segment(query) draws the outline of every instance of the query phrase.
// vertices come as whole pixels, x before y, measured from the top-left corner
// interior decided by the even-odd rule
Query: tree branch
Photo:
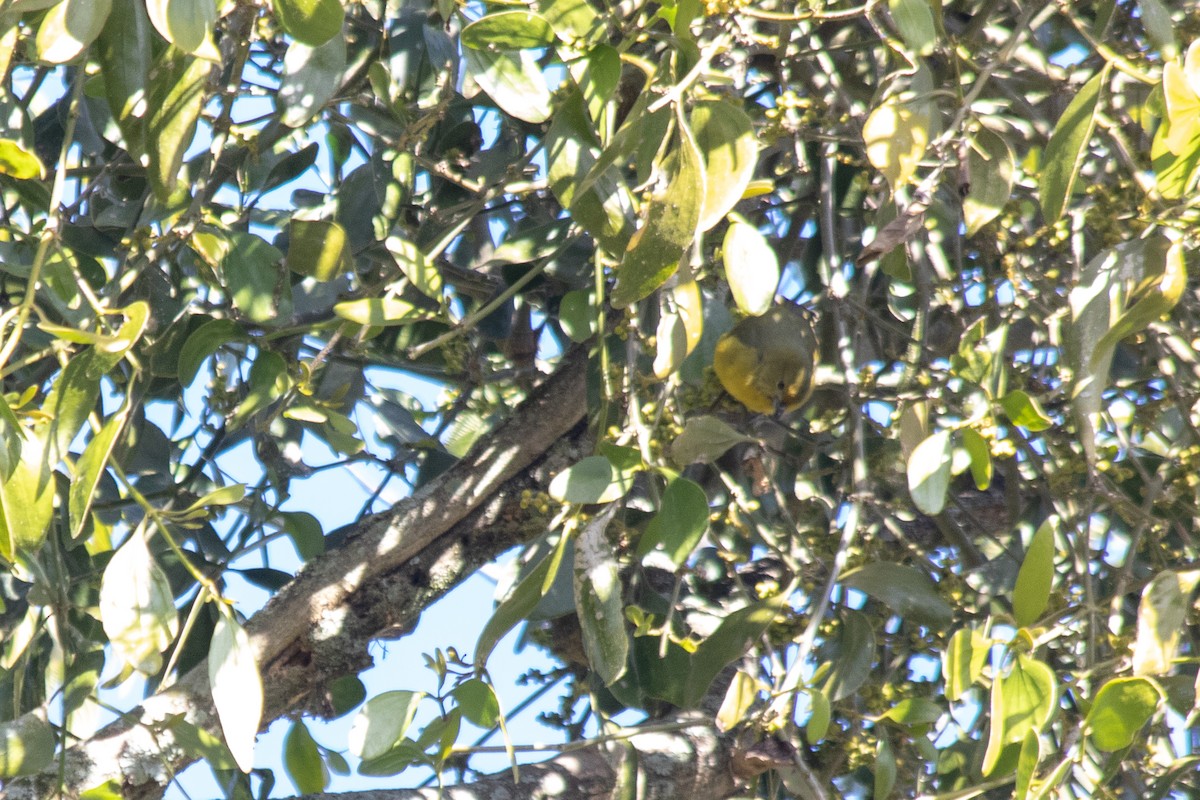
[[[366,645],[383,631],[415,625],[419,612],[484,564],[542,529],[534,513],[519,508],[520,489],[540,486],[553,462],[552,451],[562,452],[558,469],[566,466],[585,439],[587,353],[577,350],[503,423],[452,468],[409,499],[331,535],[346,542],[310,563],[246,624],[266,689],[262,727],[293,711],[327,712],[323,698],[316,705],[304,706],[332,678],[360,671],[371,664]],[[61,782],[57,763],[43,774],[10,782],[0,796],[12,800],[74,794],[110,781],[121,783],[125,797],[158,797],[174,773],[200,756],[179,742],[180,720],[219,735],[219,727],[211,702],[206,668],[201,665],[121,719],[68,750]]]
[[[307,795],[304,800],[494,800],[550,800],[554,798],[571,798],[575,800],[610,800],[621,774],[636,775],[636,796],[641,800],[724,800],[738,788],[730,767],[730,745],[727,737],[718,735],[711,721],[698,714],[680,716],[681,721],[692,720],[696,724],[680,730],[639,733],[626,740],[631,748],[612,743],[570,752],[538,764],[521,766],[519,780],[514,783],[512,772],[508,770],[465,784],[437,789],[394,789],[335,794]],[[637,757],[629,761],[631,750]]]

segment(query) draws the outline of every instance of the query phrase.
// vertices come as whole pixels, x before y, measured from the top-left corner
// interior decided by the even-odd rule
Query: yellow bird
[[[719,339],[714,352],[714,369],[726,391],[750,410],[761,413],[775,413],[795,410],[807,399],[811,391],[818,354],[816,337],[809,322],[795,306],[778,304],[762,315],[744,318]]]

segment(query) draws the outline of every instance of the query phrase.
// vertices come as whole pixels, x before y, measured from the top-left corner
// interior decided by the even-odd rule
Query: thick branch
[[[312,562],[246,624],[267,689],[262,727],[290,711],[323,709],[303,707],[315,690],[322,690],[328,679],[360,670],[371,664],[365,648],[372,638],[389,628],[414,626],[420,611],[488,561],[531,535],[531,513],[519,509],[520,489],[536,487],[536,474],[553,448],[581,442],[586,408],[586,354],[576,351],[505,422],[478,444],[464,459],[411,498],[339,532],[346,543]],[[174,773],[198,756],[181,746],[176,735],[181,720],[220,735],[209,693],[206,669],[201,665],[173,686],[151,697],[129,715],[69,750],[64,791],[67,797],[112,780],[122,784],[126,797],[156,797]],[[57,764],[51,773],[11,783],[0,794],[4,798],[36,798],[58,793]]]
[[[692,716],[697,725],[679,730],[640,733],[626,740],[637,757],[629,762],[630,748],[614,743],[562,754],[546,762],[521,766],[519,782],[514,783],[512,772],[508,770],[465,784],[441,789],[400,789],[306,796],[305,800],[495,800],[548,800],[566,798],[574,800],[610,800],[621,773],[636,774],[637,796],[641,800],[723,800],[733,794],[737,787],[730,765],[729,742],[699,716]]]

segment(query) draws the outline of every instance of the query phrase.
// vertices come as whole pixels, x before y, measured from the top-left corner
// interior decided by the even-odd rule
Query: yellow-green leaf
[[[347,246],[345,230],[336,222],[321,220],[309,220],[291,219],[288,228],[288,250],[285,261],[289,270],[325,282],[348,270],[351,266]]]
[[[549,119],[551,112],[551,96],[535,57],[529,50],[519,50],[515,52],[483,50],[464,48],[463,55],[469,74],[504,113],[535,125]]]
[[[690,116],[690,125],[704,163],[706,182],[698,226],[699,231],[711,230],[742,199],[753,176],[757,163],[758,149],[751,119],[742,109],[727,99],[698,101],[694,106]]]
[[[0,142],[0,174],[4,174],[19,180],[45,179],[45,169],[37,155],[12,139],[2,138]]]
[[[646,202],[643,224],[631,240],[617,272],[617,283],[612,292],[613,307],[623,308],[647,296],[665,282],[675,271],[686,247],[690,245],[695,236],[705,189],[705,172],[697,145],[688,127],[681,123],[678,127],[678,146],[668,161],[667,174],[671,177]]]
[[[443,286],[442,275],[436,264],[428,259],[420,248],[410,240],[397,235],[387,237],[384,245],[411,284],[428,297],[438,300],[442,298]]]
[[[998,134],[986,128],[982,128],[972,137],[967,156],[967,173],[969,177],[968,195],[963,199],[963,214],[968,236],[972,236],[998,215],[1010,199],[1014,181],[1015,157],[1006,140]]]
[[[100,587],[99,607],[102,624],[116,654],[121,661],[144,674],[154,674],[162,665],[161,654],[173,641],[179,630],[178,618],[169,581],[156,563],[140,528],[118,549],[105,568]]]
[[[1014,618],[1020,626],[1027,627],[1035,623],[1046,609],[1055,575],[1054,554],[1054,541],[1059,523],[1057,516],[1052,516],[1039,526],[1031,540],[1018,574],[1013,592],[1013,606]]]
[[[297,41],[290,45],[284,59],[284,72],[277,100],[282,108],[281,122],[289,127],[298,128],[302,127],[319,114],[340,89],[342,75],[346,68],[346,41],[344,37],[335,36],[316,48]]]
[[[1100,751],[1111,752],[1121,750],[1130,746],[1141,729],[1157,710],[1163,694],[1153,681],[1143,677],[1125,677],[1111,679],[1101,687],[1085,720],[1085,726],[1089,739]]]
[[[1143,591],[1138,610],[1136,636],[1133,652],[1133,670],[1135,675],[1151,676],[1164,675],[1171,671],[1178,653],[1179,641],[1191,603],[1191,596],[1200,580],[1200,569],[1181,572],[1167,570],[1158,574],[1148,583]]]
[[[108,419],[89,443],[75,465],[75,476],[70,485],[68,503],[70,534],[73,539],[79,537],[83,530],[97,489],[128,415],[129,410],[127,406]]]
[[[21,442],[21,455],[10,476],[0,486],[0,556],[11,562],[17,552],[31,553],[39,547],[47,534],[54,512],[55,483],[51,467],[47,460],[48,450],[46,443],[36,432],[27,430]]]
[[[37,710],[0,724],[0,777],[6,778],[33,775],[53,763],[56,746],[54,731],[45,717],[44,711]]]
[[[1108,64],[1080,89],[1060,118],[1043,154],[1039,191],[1039,196],[1045,221],[1052,225],[1062,216],[1080,170],[1093,129],[1109,67]]]
[[[271,0],[275,14],[285,31],[299,41],[316,48],[341,32],[345,14],[341,0]]]
[[[263,710],[263,685],[249,637],[227,608],[223,607],[213,632],[207,659],[210,690],[227,746],[242,772],[249,772],[253,766],[255,742]]]
[[[528,11],[502,11],[484,16],[462,28],[459,41],[466,47],[477,49],[495,48],[502,50],[513,50],[544,47],[554,42],[555,34],[552,25],[541,15]]]
[[[920,104],[903,102],[897,95],[891,95],[871,113],[864,124],[863,135],[868,159],[872,165],[882,172],[892,188],[893,193],[911,180],[928,145],[930,121],[920,110]]]
[[[946,698],[956,703],[975,682],[981,677],[992,642],[978,630],[964,628],[954,632],[942,656]]]
[[[38,55],[42,60],[57,64],[65,63],[76,58],[100,35],[111,9],[112,0],[64,0],[49,9],[43,18],[36,35],[36,44]]]
[[[949,431],[938,431],[925,439],[914,449],[908,461],[907,468],[908,484],[914,503],[921,512],[932,516],[940,513],[944,507],[951,474],[951,440]]]
[[[151,92],[147,133],[151,183],[156,194],[163,201],[169,200],[175,191],[182,170],[184,157],[193,140],[206,97],[207,81],[213,65],[205,60],[168,50],[151,70]]]
[[[758,316],[767,312],[772,306],[780,278],[780,269],[776,253],[758,229],[735,216],[735,220],[728,226],[722,245],[722,256],[726,278],[735,302],[742,311],[753,316]]]
[[[429,318],[430,312],[415,306],[411,303],[399,298],[366,298],[359,300],[342,302],[335,305],[333,311],[337,316],[360,325],[369,326],[389,326]]]
[[[889,0],[888,4],[890,13],[903,40],[910,50],[918,56],[928,56],[932,51],[937,38],[931,6],[940,9],[940,5],[935,6],[927,0]]]
[[[210,37],[217,18],[217,5],[215,0],[146,0],[146,11],[153,26],[163,37],[184,52],[193,53],[199,50]]]

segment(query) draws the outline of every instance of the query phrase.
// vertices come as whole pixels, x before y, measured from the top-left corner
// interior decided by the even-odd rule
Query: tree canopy
[[[0,546],[0,776],[5,797],[159,797],[185,765],[205,760],[235,798],[290,792],[255,759],[256,733],[288,717],[283,772],[300,794],[323,794],[347,772],[465,783],[458,797],[937,797],[1165,797],[1197,794],[1195,605],[1200,508],[1200,297],[1187,279],[1200,211],[1200,12],[1165,0],[1035,3],[1010,0],[662,0],[4,0],[0,6]],[[452,586],[516,551],[474,649],[429,653],[440,694],[416,693],[403,676],[370,697],[360,680],[374,639],[399,635]],[[558,694],[560,744],[544,764],[482,775],[463,724],[501,730],[528,690],[492,682],[488,657],[517,628],[563,665],[557,676],[532,675]],[[372,502],[314,517],[293,501],[322,477],[343,472],[372,482]],[[229,589],[234,574],[273,595],[255,614]],[[329,741],[315,720],[354,715],[347,740]],[[394,376],[435,384],[437,399],[421,401]],[[145,685],[145,697],[120,701],[125,685]]]

